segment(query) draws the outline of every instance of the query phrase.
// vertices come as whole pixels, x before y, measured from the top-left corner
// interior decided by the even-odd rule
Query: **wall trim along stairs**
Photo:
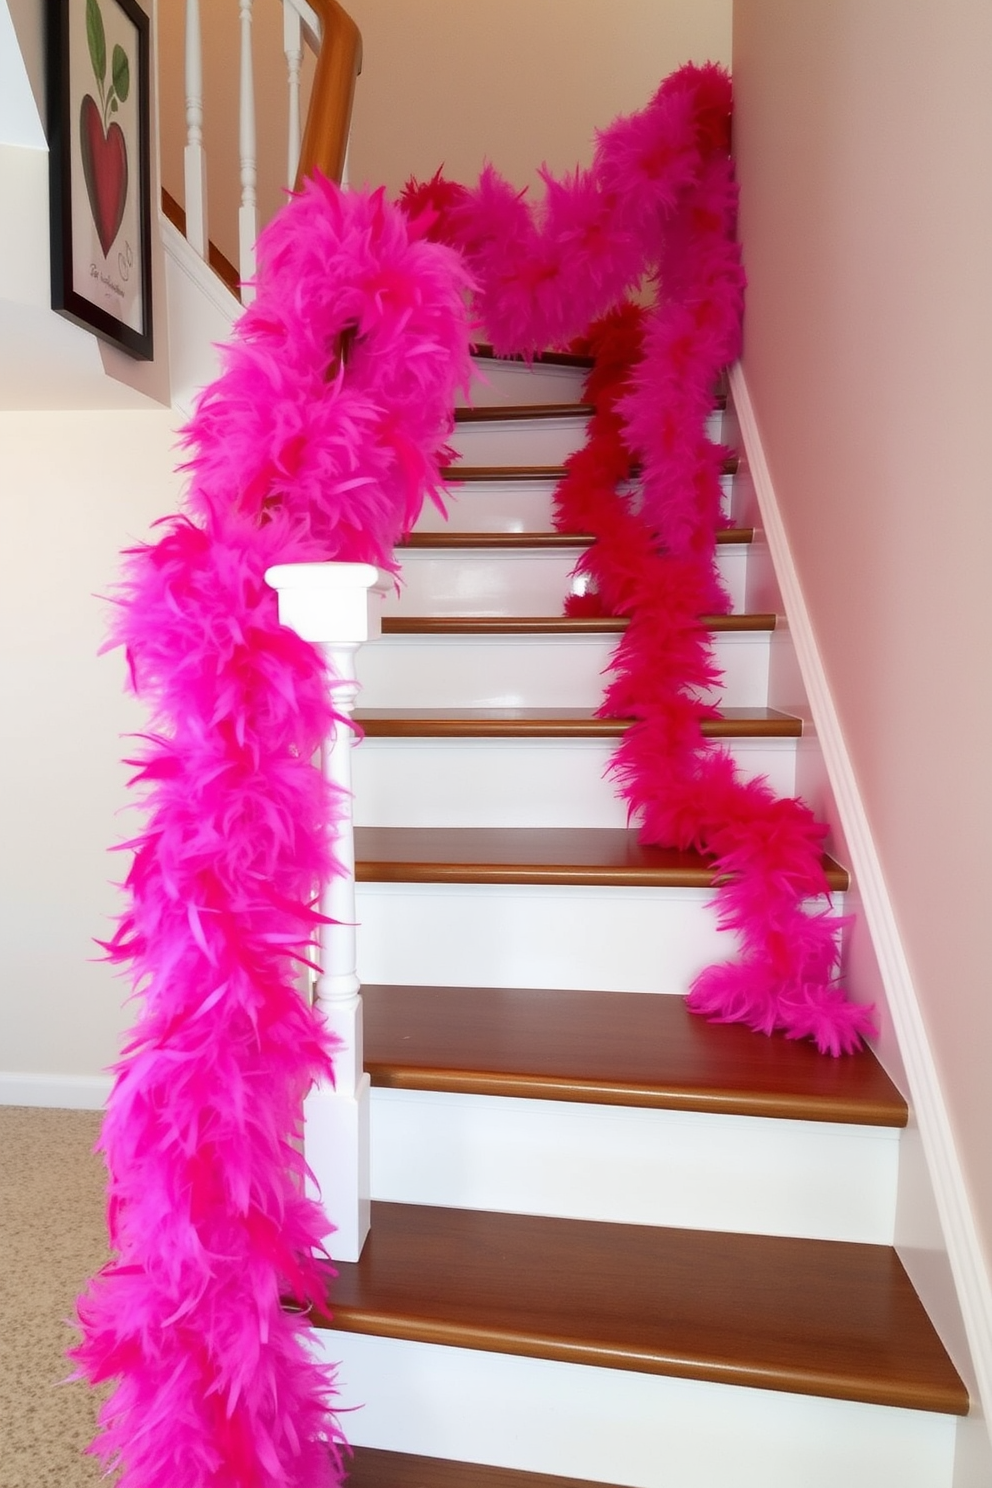
[[[977,1414],[976,1390],[983,1407],[987,1428],[992,1418],[992,1283],[981,1247],[945,1101],[891,899],[800,584],[762,442],[743,367],[739,363],[729,371],[729,386],[740,432],[742,464],[747,466],[772,564],[775,571],[810,708],[872,940],[909,1087],[908,1092],[920,1136],[972,1359],[962,1359],[952,1337],[956,1320],[940,1318],[939,1299],[926,1298],[930,1312],[961,1372],[973,1380],[973,1412]],[[912,1276],[913,1256],[902,1254]]]

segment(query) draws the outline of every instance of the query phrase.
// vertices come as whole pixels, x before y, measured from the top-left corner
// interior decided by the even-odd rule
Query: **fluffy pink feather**
[[[318,1488],[341,1482],[343,1437],[332,1413],[332,1377],[311,1355],[304,1318],[282,1305],[324,1302],[330,1273],[322,1248],[331,1225],[305,1193],[299,1143],[302,1100],[312,1082],[333,1077],[329,1039],[294,983],[299,962],[310,956],[317,885],[337,870],[332,848],[341,808],[309,761],[332,721],[334,685],[317,650],[282,627],[263,573],[272,563],[337,558],[393,566],[392,544],[413,523],[425,491],[438,489],[438,452],[449,431],[455,388],[468,379],[464,270],[450,250],[410,238],[405,218],[377,195],[347,195],[319,180],[290,202],[261,239],[258,294],[224,353],[225,371],[201,397],[187,436],[191,482],[185,513],[165,520],[159,540],[128,555],[113,640],[127,648],[134,686],[153,716],[134,764],[148,814],[127,878],[130,904],[107,950],[132,971],[140,1012],[116,1074],[101,1141],[109,1172],[108,1220],[114,1257],[79,1300],[78,1370],[94,1382],[115,1379],[94,1449],[133,1488]]]
[[[305,1325],[281,1304],[322,1298],[329,1273],[319,1254],[329,1223],[305,1196],[297,1141],[302,1097],[312,1080],[330,1077],[333,1050],[294,986],[295,966],[310,953],[316,884],[336,869],[332,848],[340,808],[308,761],[332,719],[334,684],[316,651],[280,627],[263,572],[272,562],[340,558],[393,567],[392,543],[412,525],[425,491],[437,498],[439,448],[450,428],[454,386],[467,382],[466,296],[500,352],[527,353],[573,340],[647,274],[659,278],[659,297],[646,327],[626,308],[599,335],[593,431],[560,492],[561,520],[600,537],[584,565],[593,583],[585,607],[630,616],[603,710],[633,716],[614,768],[648,838],[704,848],[718,863],[720,922],[741,938],[741,960],[703,973],[689,998],[698,1011],[812,1039],[833,1053],[855,1046],[871,1016],[847,1003],[837,985],[837,920],[804,910],[823,887],[819,828],[804,807],[737,778],[728,755],[702,743],[697,692],[716,680],[700,613],[725,605],[713,564],[721,453],[706,442],[703,426],[716,371],[737,353],[743,277],[733,235],[736,196],[728,158],[730,83],[722,69],[686,67],[665,82],[646,109],[601,134],[591,169],[560,180],[545,172],[545,201],[537,211],[490,168],[471,192],[437,177],[404,195],[409,224],[377,194],[344,196],[320,180],[291,202],[260,242],[259,291],[190,427],[188,509],[128,559],[115,634],[153,718],[134,765],[149,813],[127,879],[130,901],[108,953],[132,968],[140,1014],[116,1077],[102,1141],[110,1175],[109,1222],[115,1257],[80,1299],[79,1371],[94,1380],[117,1379],[96,1449],[128,1488],[314,1488],[340,1481],[342,1435],[330,1411],[332,1381],[307,1350]],[[638,495],[627,484],[635,461],[642,468]]]
[[[579,562],[588,589],[567,603],[570,613],[626,615],[630,622],[613,659],[603,712],[633,718],[611,768],[647,841],[700,848],[716,860],[719,923],[739,936],[741,960],[705,971],[691,990],[689,1005],[710,1016],[740,1020],[766,1032],[779,1027],[834,1054],[855,1047],[872,1025],[871,1011],[848,1004],[837,983],[840,923],[834,915],[807,913],[806,902],[826,889],[820,858],[823,831],[799,801],[778,801],[763,782],[741,782],[726,751],[705,743],[699,725],[708,710],[697,698],[719,681],[701,616],[729,608],[715,564],[714,536],[720,524],[722,448],[708,441],[705,426],[718,373],[739,354],[744,280],[735,234],[737,195],[729,153],[732,88],[722,68],[688,66],[669,77],[642,112],[616,121],[598,137],[592,168],[558,180],[544,171],[545,200],[534,208],[490,168],[470,191],[435,178],[427,188],[410,187],[411,202],[426,190],[437,212],[430,230],[461,249],[478,283],[474,309],[499,353],[528,355],[585,333],[589,320],[606,317],[591,335],[598,361],[586,394],[597,406],[586,448],[573,457],[557,496],[560,526],[596,535],[597,542]],[[647,275],[657,280],[656,301],[646,317],[620,300]]]

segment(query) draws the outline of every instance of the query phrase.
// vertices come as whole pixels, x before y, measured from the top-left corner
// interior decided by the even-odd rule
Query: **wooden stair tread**
[[[431,615],[411,616],[388,615],[381,619],[382,634],[439,634],[448,635],[511,634],[566,635],[617,634],[627,629],[629,622],[626,617],[540,615],[536,616],[499,615],[491,616]],[[776,615],[769,613],[732,613],[720,615],[703,615],[698,618],[705,628],[718,633],[773,631],[776,626]]]
[[[577,402],[566,403],[500,404],[459,407],[454,410],[455,423],[479,423],[521,421],[539,421],[564,418],[588,419],[596,412],[592,404]]]
[[[427,1090],[892,1127],[906,1126],[907,1104],[869,1049],[847,1058],[826,1059],[807,1041],[757,1037],[741,1025],[711,1023],[689,1012],[682,997],[566,990],[369,985],[363,986],[365,1063],[374,1087]]]
[[[716,881],[712,861],[693,851],[640,844],[636,830],[620,828],[485,828],[355,827],[356,878],[359,882],[510,883],[712,888]],[[825,854],[823,864],[830,890],[843,891],[848,887],[848,872]]]
[[[585,1480],[525,1472],[485,1465],[356,1446],[347,1465],[347,1488],[610,1488],[610,1485],[592,1483]]]
[[[968,1396],[893,1250],[882,1246],[590,1222],[374,1202],[372,1228],[359,1263],[338,1263],[332,1292],[333,1326],[348,1331],[666,1375],[957,1414],[967,1413]]]
[[[520,549],[572,549],[592,546],[596,539],[591,535],[553,531],[543,532],[483,532],[447,531],[443,532],[413,532],[397,546],[397,551],[420,550],[502,549],[514,551]],[[716,545],[750,544],[753,540],[754,529],[750,527],[720,528],[715,535]]]
[[[356,709],[353,716],[367,737],[514,738],[619,738],[634,720],[602,717],[589,708],[506,708],[474,708]],[[802,736],[802,719],[768,708],[723,708],[719,716],[702,718],[700,732],[705,738],[792,738]]]
[[[439,473],[445,482],[504,482],[546,480],[561,481],[568,472],[564,465],[469,466],[459,463],[442,467]],[[722,462],[722,475],[736,475],[739,463],[737,455],[728,455]],[[632,467],[631,478],[637,478],[638,468]]]

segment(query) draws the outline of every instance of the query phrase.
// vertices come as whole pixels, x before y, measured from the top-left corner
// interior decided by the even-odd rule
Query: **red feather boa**
[[[488,167],[473,191],[441,178],[406,187],[403,208],[431,235],[460,248],[477,282],[474,309],[498,353],[524,355],[572,341],[596,318],[613,311],[591,338],[597,361],[587,392],[597,408],[585,449],[573,457],[557,497],[559,525],[598,538],[580,565],[594,586],[573,608],[630,618],[614,659],[603,712],[634,719],[611,766],[647,841],[701,849],[716,861],[720,926],[738,932],[741,959],[705,970],[690,989],[689,1006],[715,1019],[745,1022],[757,1030],[810,1038],[833,1055],[853,1050],[872,1027],[871,1010],[848,1002],[838,980],[840,919],[828,912],[807,913],[806,901],[828,891],[820,856],[824,830],[801,801],[777,799],[762,781],[741,781],[727,752],[701,739],[699,693],[719,680],[700,615],[728,608],[715,568],[714,535],[721,522],[720,471],[725,450],[709,442],[704,431],[718,374],[738,354],[744,279],[734,233],[737,194],[729,155],[730,79],[719,67],[685,67],[666,81],[646,109],[600,135],[592,167],[560,182],[545,172],[546,198],[538,211]],[[615,308],[646,272],[657,279],[657,300],[649,314]],[[640,496],[620,495],[634,465],[639,466]]]

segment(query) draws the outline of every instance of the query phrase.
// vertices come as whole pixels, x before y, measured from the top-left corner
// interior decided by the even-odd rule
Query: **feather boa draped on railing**
[[[597,409],[586,448],[573,457],[557,497],[560,527],[597,537],[580,566],[594,582],[585,610],[629,617],[602,712],[634,719],[611,766],[646,841],[704,851],[714,859],[720,925],[739,934],[741,958],[703,971],[690,990],[689,1006],[712,1018],[811,1039],[833,1055],[853,1050],[872,1027],[871,1010],[848,1002],[838,980],[840,919],[828,912],[808,914],[807,901],[828,891],[820,852],[824,830],[800,801],[776,799],[764,782],[742,782],[727,751],[702,739],[699,722],[710,710],[698,698],[718,680],[702,615],[728,607],[715,567],[714,537],[721,518],[720,472],[725,450],[709,442],[704,431],[719,373],[738,355],[744,279],[734,235],[737,197],[729,153],[731,92],[728,74],[713,65],[683,68],[667,80],[643,112],[617,121],[599,136],[591,168],[560,180],[544,171],[545,197],[538,210],[488,166],[473,190],[442,178],[407,185],[401,204],[423,232],[459,248],[476,282],[473,309],[499,355],[524,355],[573,342],[646,278],[656,280],[656,301],[651,311],[614,313],[592,339],[598,362],[589,387]],[[639,494],[622,494],[635,469]]]
[[[109,1169],[108,1217],[113,1258],[80,1298],[77,1369],[93,1382],[116,1379],[93,1451],[121,1471],[121,1488],[324,1488],[342,1481],[341,1435],[331,1412],[332,1378],[308,1348],[303,1310],[326,1297],[329,1266],[317,1258],[331,1226],[306,1196],[299,1138],[303,1097],[313,1081],[332,1079],[332,1053],[320,1020],[300,994],[297,972],[311,953],[317,886],[335,871],[335,825],[348,806],[332,797],[311,759],[332,725],[334,682],[319,651],[280,625],[265,570],[274,563],[339,559],[395,568],[393,548],[438,482],[437,453],[450,429],[455,390],[468,382],[464,269],[449,249],[411,238],[403,215],[377,195],[345,195],[321,180],[292,201],[259,242],[258,295],[223,354],[225,371],[201,397],[187,436],[190,487],[184,513],[165,519],[157,543],[131,551],[112,640],[126,648],[135,690],[153,716],[134,768],[148,814],[126,883],[131,903],[107,951],[131,969],[141,1011],[118,1068],[100,1143]]]

